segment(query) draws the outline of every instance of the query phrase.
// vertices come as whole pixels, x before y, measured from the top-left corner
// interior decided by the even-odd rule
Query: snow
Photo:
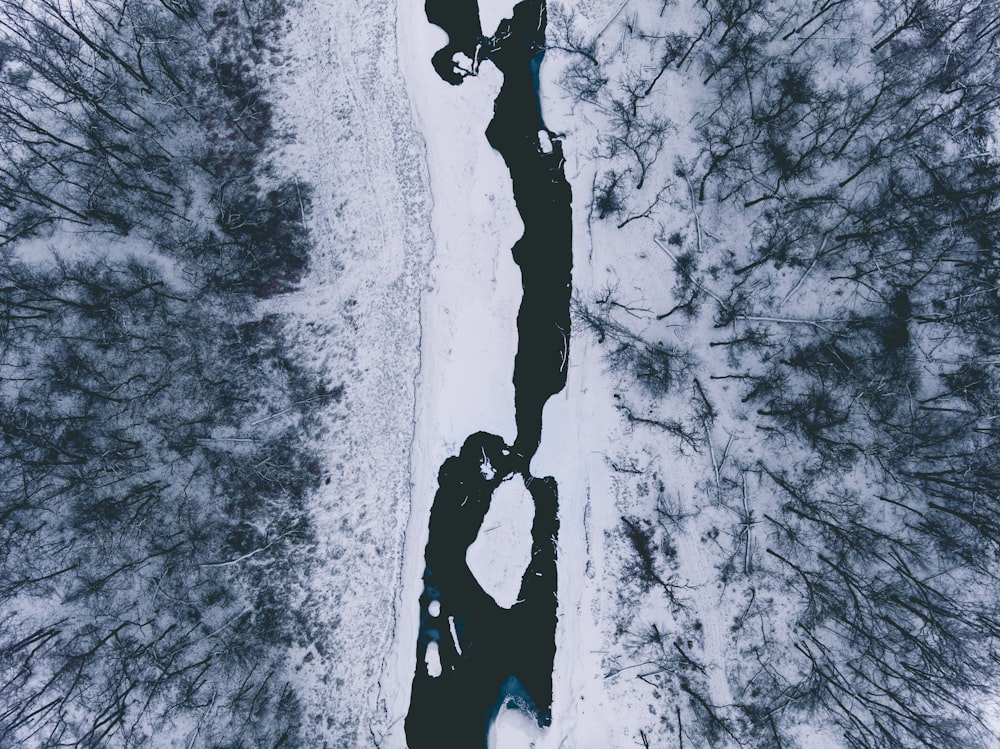
[[[433,678],[439,677],[443,671],[439,651],[439,646],[437,642],[429,642],[425,652],[425,663],[427,667],[428,675]]]
[[[536,722],[515,706],[504,705],[498,714],[494,724],[491,728],[488,739],[488,749],[535,749],[542,746],[541,742],[544,736],[544,731],[539,728]]]
[[[413,459],[428,464],[434,475],[445,456],[456,454],[465,438],[476,431],[488,431],[512,441],[514,435],[512,374],[517,332],[512,324],[520,302],[520,276],[510,257],[510,248],[523,231],[513,201],[508,174],[501,158],[486,142],[484,132],[492,116],[492,104],[503,78],[491,65],[483,65],[479,75],[456,87],[441,81],[428,63],[441,38],[423,16],[422,6],[399,10],[400,38],[410,42],[400,50],[402,70],[426,146],[434,208],[432,226],[436,250],[430,269],[432,285],[423,301],[422,390],[429,397],[417,418],[434,431],[422,445],[440,445],[433,455]]]
[[[453,644],[458,655],[462,655],[462,651],[453,615],[448,617],[449,629]]]
[[[416,595],[401,595],[403,544],[410,515],[416,386],[421,370],[422,299],[427,292],[432,245],[430,193],[425,155],[398,69],[393,2],[359,4],[303,0],[290,20],[287,64],[276,84],[281,124],[295,135],[280,155],[282,165],[316,187],[309,228],[317,245],[310,272],[300,291],[272,302],[290,316],[300,351],[309,352],[312,365],[346,387],[344,402],[324,416],[325,432],[318,434],[329,482],[313,501],[312,516],[317,542],[311,573],[312,587],[302,593],[300,607],[319,624],[312,642],[301,644],[291,681],[302,698],[314,746],[361,746],[389,729],[401,710],[397,694],[384,694],[379,682],[383,668],[391,668],[397,611],[416,615]],[[383,682],[393,689],[407,688],[415,666],[415,632],[410,633],[399,678]],[[427,511],[432,492],[413,511]],[[430,459],[435,461],[447,450],[442,445]],[[394,699],[391,719],[386,703]],[[414,522],[426,525],[426,514]]]
[[[509,609],[517,602],[521,579],[531,557],[531,527],[534,514],[534,506],[530,494],[519,477],[513,477],[500,485],[494,492],[491,504],[475,542],[469,547],[466,558],[467,564],[479,583],[500,607]]]
[[[539,130],[537,135],[538,135],[539,148],[542,153],[551,155],[553,148],[548,132],[544,130]]]
[[[490,481],[494,479],[496,475],[496,470],[483,449],[483,458],[481,463],[480,472],[481,475],[485,480]]]
[[[511,17],[513,8],[517,0],[479,0],[478,4],[480,13],[481,25],[484,35],[489,36],[495,32],[501,20]]]
[[[475,61],[462,52],[458,52],[452,57],[452,61],[456,69],[467,75],[475,75]]]

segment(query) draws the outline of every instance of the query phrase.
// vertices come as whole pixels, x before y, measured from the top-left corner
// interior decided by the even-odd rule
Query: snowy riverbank
[[[415,395],[421,364],[421,297],[429,287],[428,268],[432,253],[430,198],[423,143],[415,127],[398,69],[393,3],[333,3],[304,0],[292,14],[286,75],[279,83],[283,120],[294,136],[284,155],[284,163],[316,187],[310,227],[318,248],[302,290],[278,303],[296,317],[300,348],[334,381],[345,381],[345,403],[327,415],[327,431],[319,436],[329,480],[312,505],[319,547],[311,561],[311,589],[302,593],[303,614],[318,623],[314,644],[302,649],[293,679],[307,709],[314,746],[360,746],[379,743],[381,735],[392,730],[396,696],[380,676],[391,653],[400,595],[403,543],[411,502],[410,454],[414,438]]]

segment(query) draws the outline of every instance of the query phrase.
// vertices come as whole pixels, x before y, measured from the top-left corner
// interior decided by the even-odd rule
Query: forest
[[[652,445],[660,469],[612,464],[631,503],[619,530],[623,582],[633,580],[617,634],[622,654],[640,663],[657,718],[635,743],[646,746],[927,748],[996,746],[1000,582],[1000,261],[1000,24],[994,3],[974,0],[631,0],[604,26],[586,23],[568,6],[555,10],[551,47],[563,62],[558,85],[577,102],[574,111],[597,124],[588,157],[596,161],[588,216],[595,243],[622,257],[605,289],[576,299],[576,320],[604,346],[607,367],[619,384],[618,410],[639,444]],[[680,535],[702,539],[722,611],[730,611],[722,661],[708,662],[686,570],[675,546]],[[664,481],[662,466],[682,463],[698,475],[679,490]],[[644,608],[668,611],[662,623],[634,613]]]
[[[282,51],[276,46],[285,9],[281,0],[150,0],[8,0],[0,18],[0,525],[0,745],[42,747],[153,746],[270,747],[299,745],[299,701],[284,672],[285,646],[304,637],[305,622],[291,614],[302,570],[291,560],[309,550],[312,534],[303,502],[321,473],[307,441],[311,402],[338,400],[341,387],[300,363],[287,346],[282,318],[261,304],[292,289],[308,265],[310,187],[273,170],[268,153],[277,139],[265,72]]]

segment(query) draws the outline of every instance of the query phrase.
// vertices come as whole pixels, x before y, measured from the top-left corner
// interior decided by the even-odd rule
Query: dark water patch
[[[426,0],[425,11],[429,21],[443,29],[449,36],[449,43],[432,56],[432,65],[444,80],[454,85],[459,85],[467,74],[456,69],[453,60],[456,54],[460,53],[473,60],[477,57],[477,49],[483,37],[477,0]]]
[[[536,715],[539,725],[548,725],[551,719],[552,670],[555,651],[556,603],[556,539],[558,531],[558,494],[555,479],[523,478],[535,505],[532,535],[531,560],[522,577],[517,603],[509,609],[502,608],[483,590],[466,563],[466,553],[479,532],[497,487],[505,480],[520,480],[510,472],[513,465],[509,447],[497,436],[479,432],[468,438],[458,456],[447,459],[439,471],[439,487],[432,506],[420,608],[417,665],[405,728],[409,749],[452,747],[467,749],[485,746],[488,728],[504,701],[510,696]]]
[[[515,202],[525,230],[511,251],[521,270],[523,295],[517,321],[519,338],[514,373],[516,424],[518,432],[514,447],[527,463],[538,448],[541,436],[542,408],[549,397],[562,390],[566,383],[570,329],[569,306],[571,290],[572,250],[571,190],[563,171],[564,160],[561,140],[546,128],[541,112],[538,88],[538,73],[544,53],[546,6],[542,0],[526,0],[515,6],[512,18],[502,21],[495,35],[484,44],[482,55],[502,70],[505,80],[494,104],[494,117],[485,132],[490,143],[502,156],[511,174]]]

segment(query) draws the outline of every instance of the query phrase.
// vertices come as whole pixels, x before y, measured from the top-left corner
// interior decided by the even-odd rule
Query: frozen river
[[[524,232],[511,251],[521,271],[522,298],[517,316],[517,343],[513,378],[516,437],[510,446],[499,436],[479,431],[466,439],[459,454],[448,458],[440,468],[425,554],[415,672],[405,735],[410,749],[448,745],[467,747],[486,746],[490,724],[505,702],[533,715],[539,726],[550,724],[557,601],[556,543],[558,528],[558,489],[554,478],[533,478],[529,465],[542,436],[542,410],[547,399],[565,387],[568,363],[572,217],[571,192],[563,174],[562,143],[544,127],[538,92],[538,73],[544,48],[546,9],[542,0],[521,1],[488,39],[482,36],[476,1],[433,0],[427,4],[428,18],[447,32],[448,42],[432,55],[431,64],[444,81],[457,86],[485,65],[495,65],[504,75],[494,106],[494,115],[484,134],[504,159]],[[476,542],[499,486],[507,480],[522,480],[533,504],[528,565],[521,573],[517,597],[507,606],[490,595],[468,563],[469,550]],[[484,391],[484,401],[504,395]]]

